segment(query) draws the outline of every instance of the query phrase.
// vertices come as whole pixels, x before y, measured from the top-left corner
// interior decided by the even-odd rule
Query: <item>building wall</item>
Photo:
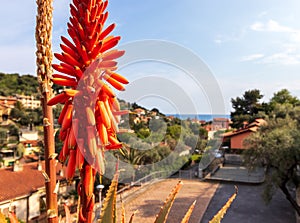
[[[23,221],[26,221],[27,213],[27,198],[22,198],[20,199],[12,201],[14,202],[6,201],[8,202],[0,205],[0,210],[6,215],[7,215],[10,207],[15,207],[16,214],[17,218]]]
[[[17,100],[22,103],[22,104],[25,108],[29,108],[33,109],[41,107],[41,101],[34,98],[36,97],[32,96],[18,95],[17,95],[16,96]]]
[[[39,216],[40,214],[40,197],[44,194],[40,193],[36,193],[32,194],[29,198],[29,215],[28,217],[30,221],[31,219]]]
[[[18,198],[12,201],[13,202],[9,201],[0,204],[0,210],[3,214],[7,216],[9,211],[10,207],[12,207],[16,214],[17,218],[25,222],[27,221],[27,211],[29,210],[28,216],[28,220],[32,220],[31,219],[39,216],[40,214],[40,197],[44,195],[45,195],[44,189],[33,193],[28,197],[26,197]]]
[[[212,130],[216,131],[222,129],[228,129],[229,127],[229,121],[230,123],[229,119],[213,119],[212,126]]]
[[[25,108],[29,108],[33,109],[41,107],[41,101],[36,99],[34,96],[18,95],[14,96],[16,97],[1,97],[0,95],[0,104],[2,104],[10,107],[14,107],[17,101],[21,102],[22,104]]]
[[[242,149],[244,148],[243,143],[244,139],[245,139],[252,133],[250,132],[243,132],[245,133],[238,134],[231,137],[230,144],[231,149]]]

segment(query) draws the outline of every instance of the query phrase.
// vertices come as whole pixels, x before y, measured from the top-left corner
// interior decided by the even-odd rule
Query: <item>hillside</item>
[[[32,95],[37,95],[38,93],[38,82],[36,77],[31,75],[21,75],[17,73],[11,74],[0,73],[0,95],[3,96],[8,96],[17,94]]]

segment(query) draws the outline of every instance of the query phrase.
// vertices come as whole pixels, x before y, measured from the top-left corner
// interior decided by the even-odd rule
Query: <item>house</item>
[[[175,118],[175,116],[171,115],[167,116],[166,115],[166,119],[169,121],[173,121]]]
[[[147,114],[145,113],[147,112],[143,109],[141,108],[137,108],[133,110],[133,113],[137,114],[139,116]]]
[[[10,166],[12,166],[16,159],[16,153],[14,149],[4,149],[0,150],[0,168]]]
[[[244,140],[252,134],[252,133],[257,131],[259,127],[267,123],[266,122],[266,121],[262,119],[256,119],[255,121],[247,125],[243,128],[235,131],[229,132],[222,134],[223,138],[223,145],[224,145],[228,146],[231,151],[236,152],[246,149],[245,148],[243,144]]]
[[[224,130],[229,129],[230,123],[230,119],[226,118],[213,118],[212,125],[212,131]]]
[[[38,131],[33,130],[21,129],[19,138],[19,142],[23,144],[25,148],[28,147],[37,147],[38,145],[39,140]]]
[[[5,105],[13,108],[15,105],[17,101],[17,98],[15,97],[10,96],[8,97],[0,96],[0,105]]]
[[[204,120],[200,120],[196,118],[192,118],[194,119],[191,119],[191,123],[196,123],[202,125],[204,125],[208,123]]]
[[[5,97],[4,96],[0,96],[0,105],[5,106],[10,108],[10,109],[15,107],[16,102],[19,101],[24,107],[25,108],[33,109],[40,108],[41,106],[41,101],[37,99],[32,95],[31,96],[25,95],[18,95],[17,93],[17,95]]]
[[[33,95],[29,96],[25,95],[16,95],[16,99],[20,102],[21,102],[24,107],[26,108],[33,109],[40,108],[41,106],[41,101],[36,99]]]
[[[23,221],[27,222],[31,220],[36,219],[41,215],[46,213],[45,192],[45,179],[43,175],[41,170],[45,170],[45,163],[43,162],[25,163],[23,164],[16,162],[13,167],[5,168],[0,170],[0,212],[7,216],[9,211],[14,211],[19,219]],[[70,191],[75,189],[75,181],[71,185],[67,185],[65,178],[61,175],[65,170],[62,165],[58,164],[56,169],[57,175],[57,179],[60,183],[58,193],[58,197],[62,197],[62,195],[65,195]]]
[[[5,121],[7,120],[10,114],[12,107],[13,109],[17,100],[15,99],[17,98],[11,97],[6,97],[0,96],[0,122]]]

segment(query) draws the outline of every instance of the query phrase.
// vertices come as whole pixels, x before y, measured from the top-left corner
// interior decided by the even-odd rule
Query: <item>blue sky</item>
[[[110,0],[108,9],[110,13],[108,24],[114,22],[118,25],[113,34],[122,36],[120,45],[137,40],[150,39],[169,41],[177,44],[194,52],[210,69],[216,80],[223,95],[226,113],[230,111],[230,99],[241,95],[246,90],[257,88],[265,95],[264,100],[266,101],[277,91],[283,88],[289,89],[293,95],[300,97],[300,1],[296,0],[279,1],[279,0],[252,1],[226,0],[222,1],[194,0],[181,1],[177,0],[148,1],[126,0]],[[1,19],[0,24],[1,31],[0,40],[0,72],[27,74],[35,74],[35,41],[34,37],[36,6],[34,1],[11,0],[4,3],[0,10]],[[166,65],[147,64],[121,69],[131,82],[151,74],[171,80],[178,79],[177,83],[189,88],[188,95],[200,105],[195,105],[198,113],[211,113],[210,102],[205,103],[205,91],[196,92],[191,82],[185,79],[181,71],[175,70]],[[53,52],[59,52],[60,35],[66,36],[66,23],[69,17],[69,1],[65,0],[54,1]],[[139,101],[146,106],[158,107],[164,112],[169,113],[172,109],[160,102],[148,99]]]

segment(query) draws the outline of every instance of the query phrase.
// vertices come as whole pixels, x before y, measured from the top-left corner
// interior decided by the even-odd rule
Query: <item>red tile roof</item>
[[[235,131],[227,132],[221,135],[224,137],[230,137],[234,135],[241,134],[245,133],[243,132],[248,132],[248,131],[252,132],[256,132],[260,126],[265,125],[266,125],[266,121],[260,118],[257,119],[253,122],[246,126],[246,128]]]
[[[30,163],[23,164],[23,170],[18,171],[14,172],[12,167],[3,169],[0,169],[0,202],[10,200],[19,197],[28,195],[32,192],[45,186],[45,181],[41,171],[37,169],[38,162],[34,162]],[[62,164],[57,164],[57,174],[59,169],[61,169]],[[62,179],[61,178],[58,174],[56,179]],[[44,162],[42,162],[43,169],[44,171]]]
[[[242,134],[246,132],[256,132],[258,127],[254,127],[250,128],[247,128],[236,131],[228,132],[222,134],[222,135],[225,139],[225,137],[230,137],[235,135]]]
[[[213,122],[217,122],[215,121],[222,122],[228,122],[231,120],[227,118],[213,118]]]

